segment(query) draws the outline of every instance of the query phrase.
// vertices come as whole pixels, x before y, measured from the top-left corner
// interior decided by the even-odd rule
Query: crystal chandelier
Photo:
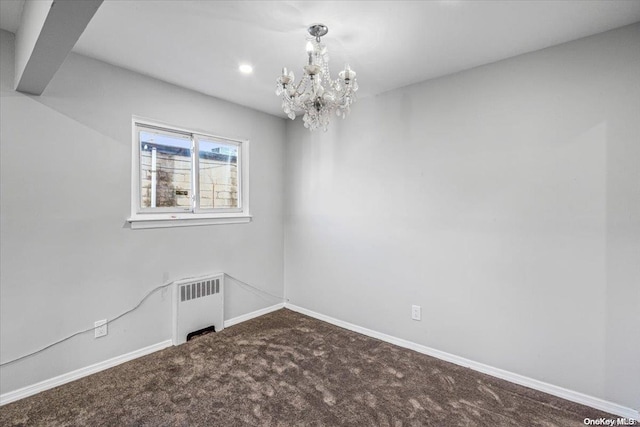
[[[347,64],[344,70],[340,72],[337,79],[331,80],[328,63],[329,59],[326,47],[321,41],[321,37],[327,34],[328,28],[322,24],[315,24],[308,28],[308,32],[313,38],[307,42],[306,49],[308,56],[308,64],[303,67],[304,74],[301,80],[296,85],[293,72],[283,68],[282,74],[277,80],[276,95],[283,97],[282,108],[289,118],[294,120],[296,116],[296,111],[304,111],[303,121],[305,127],[314,130],[320,128],[326,131],[329,124],[331,113],[344,118],[350,110],[350,106],[356,99],[355,93],[358,89],[355,72]]]

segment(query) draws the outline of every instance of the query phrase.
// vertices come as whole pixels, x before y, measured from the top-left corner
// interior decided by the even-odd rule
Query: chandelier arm
[[[298,103],[296,97],[297,96],[291,96],[287,93],[285,93],[284,96],[287,102],[288,101],[291,105],[293,107],[298,107]]]
[[[298,82],[297,86],[295,86],[295,93],[297,94],[299,93],[299,89],[302,84],[304,80],[304,78],[302,79]]]
[[[302,84],[304,80],[305,79],[301,79],[298,83],[297,85],[296,85],[292,83],[291,84],[294,88],[294,92],[292,97],[289,93],[289,92],[286,87],[283,87],[283,97],[287,100],[296,103],[296,97],[300,95],[299,90],[299,89]]]

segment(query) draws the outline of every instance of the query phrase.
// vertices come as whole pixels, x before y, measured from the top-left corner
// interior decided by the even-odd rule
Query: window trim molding
[[[127,220],[133,229],[164,228],[173,227],[247,223],[252,220],[249,209],[249,151],[250,141],[246,139],[221,136],[197,129],[191,129],[156,120],[133,115],[131,125],[131,148],[132,152],[131,161],[131,209],[130,216]],[[237,143],[240,151],[240,174],[239,187],[240,209],[225,209],[215,213],[210,209],[196,209],[192,211],[176,212],[140,212],[140,152],[137,142],[137,132],[136,128],[138,124],[143,126],[156,127],[160,129],[174,130],[179,133],[183,133],[219,139]]]
[[[195,226],[222,224],[238,224],[251,222],[253,216],[238,214],[218,214],[214,216],[205,214],[195,214],[191,213],[186,218],[184,214],[175,214],[171,215],[161,214],[148,214],[133,216],[127,219],[133,229],[168,228],[172,227]]]

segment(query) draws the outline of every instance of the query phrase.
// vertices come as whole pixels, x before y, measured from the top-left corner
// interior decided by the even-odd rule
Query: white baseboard
[[[268,313],[281,309],[285,307],[285,303],[280,303],[275,305],[254,311],[228,320],[224,321],[224,328],[229,327],[257,317],[259,317]]]
[[[449,362],[511,382],[577,403],[623,417],[640,420],[639,411],[615,403],[550,384],[514,373],[438,350],[406,340],[372,330],[321,314],[286,302],[285,308],[295,311],[357,333],[371,337]]]
[[[0,395],[0,406],[13,402],[18,400],[67,383],[104,370],[131,360],[150,354],[168,347],[172,346],[172,340],[168,340],[145,347],[138,350],[106,360],[53,378]]]

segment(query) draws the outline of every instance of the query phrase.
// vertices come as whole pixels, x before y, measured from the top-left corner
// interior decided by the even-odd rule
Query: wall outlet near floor
[[[411,313],[411,317],[413,320],[417,320],[420,321],[421,319],[421,306],[413,305],[412,306]]]
[[[95,322],[94,325],[94,337],[96,338],[106,336],[108,333],[108,328],[107,321],[105,318],[104,320],[100,320]]]

